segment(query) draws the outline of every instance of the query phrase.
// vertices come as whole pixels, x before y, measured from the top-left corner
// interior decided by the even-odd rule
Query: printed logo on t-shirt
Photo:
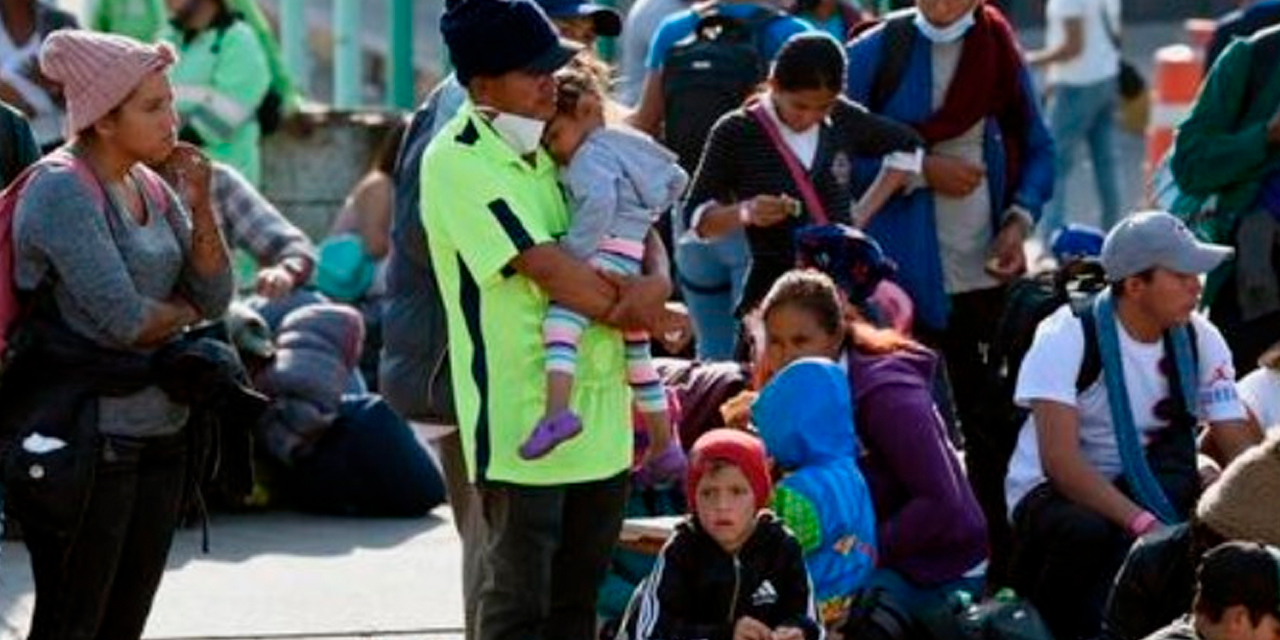
[[[751,599],[753,606],[760,606],[777,603],[778,595],[775,588],[770,581],[766,580],[757,588]]]
[[[830,171],[833,179],[840,187],[846,187],[851,183],[852,169],[852,164],[848,156],[845,152],[841,151],[834,156],[831,164]]]

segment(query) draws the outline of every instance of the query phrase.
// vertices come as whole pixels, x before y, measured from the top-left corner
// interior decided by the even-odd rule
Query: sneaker
[[[642,486],[653,487],[669,485],[680,482],[684,477],[687,470],[687,457],[677,441],[673,438],[663,450],[645,461],[637,473],[637,480]]]
[[[583,428],[580,418],[570,410],[564,410],[552,416],[541,419],[528,438],[519,448],[519,455],[524,459],[529,460],[541,458],[553,450],[557,446],[579,434]]]

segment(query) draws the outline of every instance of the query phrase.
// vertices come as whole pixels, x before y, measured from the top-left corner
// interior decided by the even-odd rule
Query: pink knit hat
[[[61,85],[66,101],[68,134],[74,134],[83,131],[123,102],[149,73],[166,70],[177,58],[173,50],[168,44],[148,45],[128,37],[81,30],[59,30],[49,35],[43,43],[40,55],[40,66],[44,75]]]

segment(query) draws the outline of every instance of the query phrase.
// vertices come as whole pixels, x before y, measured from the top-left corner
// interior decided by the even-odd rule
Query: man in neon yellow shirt
[[[558,169],[539,145],[544,124],[555,112],[555,89],[551,74],[580,48],[559,40],[545,14],[529,0],[468,0],[448,9],[440,25],[460,82],[470,98],[427,148],[421,168],[421,209],[432,261],[446,310],[455,401],[469,476],[479,487],[487,527],[485,560],[490,576],[480,594],[478,630],[480,639],[543,638],[590,640],[595,634],[594,596],[619,531],[631,458],[630,393],[626,384],[622,337],[616,329],[593,325],[584,336],[572,407],[583,419],[584,433],[539,460],[521,460],[517,450],[543,412],[545,397],[541,328],[550,298],[593,318],[640,324],[635,317],[659,312],[671,286],[663,274],[615,284],[560,250],[553,241],[568,229],[569,213],[556,179]],[[652,253],[645,263],[660,266],[666,258]]]

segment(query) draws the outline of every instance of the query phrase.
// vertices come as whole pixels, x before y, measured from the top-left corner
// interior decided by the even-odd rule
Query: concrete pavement
[[[427,518],[414,520],[370,520],[318,517],[287,513],[267,513],[216,517],[211,524],[211,554],[200,554],[200,529],[182,530],[178,536],[144,637],[154,640],[245,639],[423,638],[433,640],[461,640],[460,546],[445,506]],[[27,552],[21,543],[6,543],[0,555],[0,639],[24,638],[34,600]]]

